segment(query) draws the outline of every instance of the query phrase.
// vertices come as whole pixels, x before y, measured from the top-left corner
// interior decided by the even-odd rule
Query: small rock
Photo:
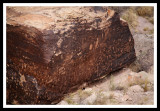
[[[121,98],[122,96],[123,98],[123,94],[120,92],[114,92],[113,95],[114,93],[114,98],[117,99]]]
[[[153,74],[150,74],[144,71],[142,71],[138,73],[141,77],[141,79],[146,80],[148,80],[148,82],[153,82],[154,81],[154,77]]]
[[[82,101],[82,104],[93,104],[94,102],[97,98],[97,94],[95,92],[90,96],[86,98],[86,99]]]
[[[63,100],[56,105],[67,105],[69,104],[65,101]]]
[[[92,88],[87,88],[83,91],[87,92],[91,92],[92,90]]]
[[[132,101],[132,97],[131,99],[128,95],[125,95],[122,97],[122,101]]]
[[[135,85],[128,88],[129,93],[130,92],[143,92],[144,90],[141,86],[137,85]]]

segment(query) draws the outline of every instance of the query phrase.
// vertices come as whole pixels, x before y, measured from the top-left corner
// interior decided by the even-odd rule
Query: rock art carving
[[[64,95],[75,90],[84,83],[91,82],[101,77],[126,66],[134,61],[136,57],[133,38],[127,23],[123,20],[121,20],[118,14],[112,10],[92,7],[7,7],[7,104],[13,104],[16,100],[16,104],[50,104],[61,100]]]

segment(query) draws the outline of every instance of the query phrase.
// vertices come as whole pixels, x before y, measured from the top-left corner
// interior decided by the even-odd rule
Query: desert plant
[[[122,19],[126,20],[128,22],[129,26],[133,27],[134,29],[136,27],[138,23],[137,18],[137,14],[136,16],[135,10],[132,9],[134,8],[129,8],[127,11],[126,10],[122,16]]]
[[[119,13],[120,14],[124,11],[130,8],[127,6],[109,6],[109,9],[111,9]]]
[[[74,103],[71,98],[66,98],[65,101],[69,104],[74,104]]]
[[[144,90],[144,92],[147,92],[148,91],[148,87],[149,81],[147,77],[146,78],[143,82],[145,83],[143,83],[144,85],[145,86],[141,85]]]
[[[151,23],[154,24],[154,17],[150,17],[146,16],[145,18]]]
[[[147,27],[146,27],[142,30],[147,31],[150,29]]]
[[[114,98],[114,94],[112,92],[109,96],[109,99],[113,99]]]
[[[144,16],[142,17],[148,16],[149,17],[153,17],[154,13],[154,7],[147,6],[143,7],[145,6],[141,7],[137,7],[136,10],[136,11],[139,16]]]
[[[107,100],[107,96],[106,96],[100,91],[96,94],[98,94],[97,97],[98,98],[94,101],[93,105],[105,105]]]
[[[110,80],[110,87],[109,85],[110,89],[111,90],[115,90],[114,80],[113,79],[113,75],[111,73]]]
[[[153,25],[154,23],[154,18],[152,16],[150,19],[149,17],[149,23],[150,21]]]
[[[92,91],[88,91],[78,90],[78,94],[80,98],[80,100],[82,100],[89,96],[93,93]]]
[[[152,30],[149,30],[149,34],[153,34],[154,33],[154,29],[150,29]]]

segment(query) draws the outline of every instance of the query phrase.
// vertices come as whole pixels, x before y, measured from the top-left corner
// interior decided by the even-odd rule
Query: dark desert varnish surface
[[[55,101],[55,104],[62,99],[64,95],[77,89],[81,85],[86,82],[91,82],[96,80],[112,72],[122,68],[131,63],[135,60],[136,56],[135,57],[134,41],[132,35],[126,22],[120,19],[119,15],[115,12],[111,10],[99,11],[94,11],[92,7],[70,7],[81,12],[89,14],[82,17],[80,13],[79,15],[77,11],[71,13],[75,16],[73,18],[68,12],[66,19],[57,19],[56,21],[54,17],[60,18],[65,15],[60,11],[67,10],[63,7],[57,7],[57,9],[53,7],[45,8],[40,8],[30,7],[31,9],[33,8],[32,15],[30,11],[26,11],[27,7],[15,8],[17,7],[8,7],[7,11],[8,15],[7,20],[7,103],[11,104],[15,101],[19,104],[50,104]],[[51,11],[55,15],[50,15],[49,11]],[[52,19],[57,22],[52,23]],[[70,8],[67,8],[68,11],[71,11]],[[87,16],[91,15],[90,18]]]

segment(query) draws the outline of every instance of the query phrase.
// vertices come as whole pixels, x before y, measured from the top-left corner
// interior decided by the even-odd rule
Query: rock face
[[[136,57],[135,55],[134,42],[132,35],[126,22],[120,19],[119,15],[113,11],[103,7],[7,7],[7,104],[13,104],[13,100],[18,104],[50,104],[61,100],[64,95],[65,94],[77,89],[82,83],[94,81],[111,72],[124,67],[134,61]]]

